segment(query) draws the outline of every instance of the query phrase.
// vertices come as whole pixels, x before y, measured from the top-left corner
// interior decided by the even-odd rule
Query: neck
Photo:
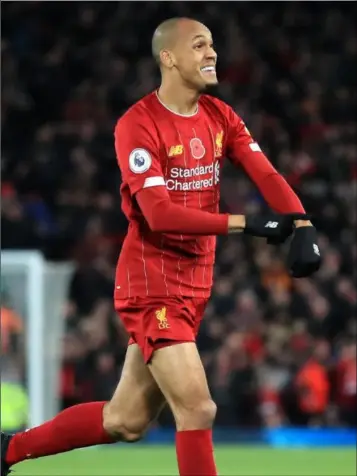
[[[175,113],[183,115],[194,115],[197,111],[198,105],[198,101],[200,94],[195,90],[189,89],[183,85],[177,85],[169,84],[164,81],[162,81],[161,85],[158,91],[158,96],[161,102],[169,109]]]

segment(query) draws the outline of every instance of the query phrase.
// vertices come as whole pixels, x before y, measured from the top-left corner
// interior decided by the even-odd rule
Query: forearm
[[[211,213],[197,209],[183,207],[183,206],[168,201],[159,203],[157,207],[151,209],[145,218],[149,224],[150,228],[154,231],[166,233],[201,235],[224,235],[228,233],[228,224],[229,220],[227,215],[223,214]]]
[[[261,151],[256,149],[258,145],[254,143],[252,144],[244,144],[234,150],[231,157],[233,162],[243,167],[248,175],[254,183],[271,209],[278,213],[284,214],[293,213],[306,213],[301,202],[291,187],[272,165],[267,158]],[[257,146],[253,151],[252,145]],[[237,157],[241,158],[238,161]]]
[[[239,230],[239,220],[230,218],[227,214],[212,213],[198,209],[190,208],[172,202],[169,197],[165,196],[158,186],[153,188],[144,189],[137,193],[136,199],[143,215],[151,230],[156,232],[178,234],[205,235],[224,235],[233,230],[236,232]]]
[[[268,204],[275,212],[284,214],[289,213],[306,213],[301,202],[295,193],[283,177],[277,173],[266,175],[257,185],[264,198]]]
[[[260,190],[266,201],[273,210],[279,213],[285,214],[286,213],[306,213],[304,208],[301,202],[293,190],[283,177],[277,173],[268,176],[261,184]],[[306,226],[312,226],[311,222],[308,220],[295,220],[295,227]]]

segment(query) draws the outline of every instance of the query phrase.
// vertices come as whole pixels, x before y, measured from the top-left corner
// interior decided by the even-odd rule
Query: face
[[[175,69],[185,83],[189,86],[200,91],[204,91],[207,87],[215,85],[218,83],[216,72],[217,55],[214,49],[213,44],[212,36],[209,30],[203,24],[193,21],[187,21],[177,26],[177,37],[174,45],[170,53],[171,64],[170,65],[171,69]]]

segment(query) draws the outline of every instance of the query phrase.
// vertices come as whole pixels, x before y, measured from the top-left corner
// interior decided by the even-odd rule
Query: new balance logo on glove
[[[320,251],[317,244],[314,243],[313,246],[314,253],[319,256],[320,256]]]
[[[275,240],[279,243],[283,243],[293,233],[294,215],[271,213],[273,212],[269,212],[264,215],[250,215],[246,216],[246,224],[244,232],[246,234]]]
[[[277,228],[279,223],[275,221],[268,221],[265,226],[265,228]]]

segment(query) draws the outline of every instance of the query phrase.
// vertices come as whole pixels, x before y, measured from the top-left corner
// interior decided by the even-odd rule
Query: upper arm
[[[145,117],[139,117],[139,115],[128,114],[119,120],[115,129],[115,148],[117,160],[121,171],[123,182],[127,183],[132,196],[142,189],[154,186],[165,186],[165,182],[160,159],[160,146],[157,134],[149,119]]]
[[[227,156],[233,163],[241,165],[252,179],[257,183],[268,175],[277,173],[276,169],[274,168],[251,135],[244,122],[230,107],[228,113],[228,127],[227,150]]]

